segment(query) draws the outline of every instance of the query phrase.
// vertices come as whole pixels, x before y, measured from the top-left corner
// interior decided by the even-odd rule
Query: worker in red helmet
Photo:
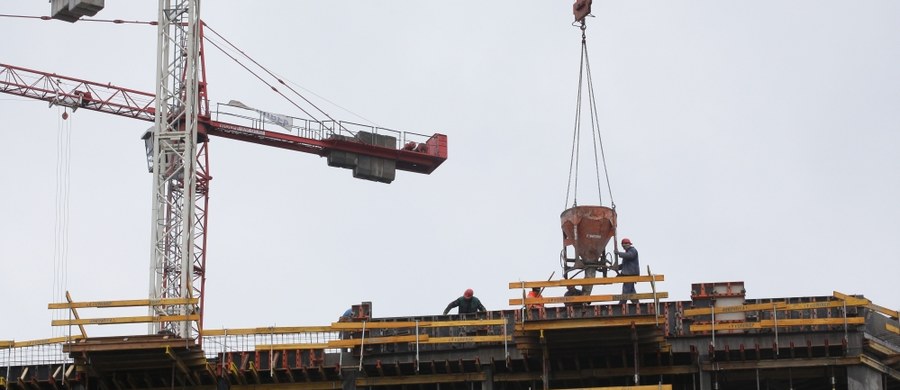
[[[639,258],[637,249],[633,245],[629,238],[623,238],[621,242],[624,251],[617,251],[616,254],[622,259],[618,272],[618,276],[635,276],[640,274]],[[635,283],[631,282],[629,283],[623,283],[622,294],[636,294]],[[640,301],[634,298],[632,302],[636,304]],[[621,300],[619,304],[625,304],[627,300]]]
[[[458,314],[463,314],[481,312],[487,311],[478,298],[474,296],[474,291],[470,288],[465,290],[464,295],[449,303],[443,312],[444,315],[447,315],[451,309],[458,307]]]

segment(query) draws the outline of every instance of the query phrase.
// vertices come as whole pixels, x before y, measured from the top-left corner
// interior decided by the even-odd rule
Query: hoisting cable
[[[566,195],[566,203],[564,209],[569,207],[568,203],[570,191],[572,192],[573,198],[573,202],[572,206],[577,206],[577,191],[578,171],[579,165],[578,158],[580,151],[580,144],[579,139],[580,132],[582,89],[584,70],[584,59],[586,43],[585,26],[583,21],[581,25],[582,35],[582,46],[579,70],[578,85],[576,101],[575,124],[574,124],[572,149],[570,158],[569,175],[567,184],[568,184]]]
[[[51,298],[53,302],[61,302],[66,298],[64,293],[67,289],[68,250],[70,189],[71,185],[71,145],[72,123],[65,107],[59,107],[57,112],[61,114],[58,120],[57,139],[55,209],[53,260],[54,264],[54,284]],[[53,319],[63,319],[62,314],[57,310],[53,310]],[[54,329],[54,336],[64,335],[65,329],[58,329]]]
[[[297,96],[304,100],[308,104],[314,108],[342,129],[349,132],[346,128],[320,108],[304,96],[298,92],[276,75],[247,54],[242,50],[233,44],[227,39],[210,27],[204,21],[203,26],[214,34],[246,58],[280,83]],[[308,113],[268,83],[263,81],[295,106],[306,114],[315,119],[312,115]],[[214,43],[212,44],[215,46],[224,52],[222,48]],[[243,67],[249,71],[246,66],[242,65]],[[229,55],[233,60],[238,61]],[[208,38],[207,41],[212,42]],[[255,73],[254,75],[260,78]],[[317,120],[320,124],[322,122]]]
[[[608,167],[606,162],[602,139],[600,132],[598,113],[595,95],[592,80],[591,70],[586,46],[584,46],[584,55],[585,67],[587,75],[589,92],[589,96],[592,119],[591,117],[592,131],[597,137],[592,137],[594,144],[594,149],[595,165],[597,177],[598,194],[601,186],[597,154],[598,144],[603,168],[604,175],[606,180],[611,207],[615,210],[615,205],[608,172]]]
[[[568,185],[566,195],[566,207],[569,207],[568,201],[571,192],[573,201],[572,206],[577,206],[577,194],[579,167],[581,120],[582,116],[582,103],[585,80],[587,84],[587,91],[589,110],[589,117],[591,125],[591,134],[594,155],[595,171],[597,182],[598,199],[602,204],[602,183],[600,177],[600,164],[602,160],[603,170],[609,194],[612,208],[615,208],[602,140],[599,129],[599,121],[595,94],[592,81],[592,77],[586,43],[586,26],[583,20],[579,27],[582,33],[582,43],[581,47],[577,97],[576,101],[575,124],[573,132],[573,141],[570,161]]]

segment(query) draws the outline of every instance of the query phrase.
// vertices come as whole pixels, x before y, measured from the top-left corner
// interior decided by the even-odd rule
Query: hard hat
[[[468,289],[466,289],[463,296],[468,299],[469,298],[473,297],[474,293],[472,289],[470,288]]]
[[[632,243],[630,239],[628,238],[623,238],[621,242],[622,245],[632,245]]]

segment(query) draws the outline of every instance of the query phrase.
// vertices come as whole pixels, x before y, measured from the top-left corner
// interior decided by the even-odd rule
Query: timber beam
[[[647,300],[668,298],[668,292],[659,292],[655,293],[619,294],[590,295],[554,297],[530,298],[515,298],[509,299],[508,305],[513,306],[520,306],[524,304],[541,304],[564,303],[580,303],[603,302],[614,302],[626,300],[627,301],[634,300],[647,299]]]
[[[624,276],[600,278],[567,279],[557,280],[521,282],[510,282],[508,285],[509,289],[532,288],[536,287],[540,288],[553,287],[578,286],[587,285],[608,285],[621,283],[652,282],[664,281],[664,275],[654,275],[650,276]]]

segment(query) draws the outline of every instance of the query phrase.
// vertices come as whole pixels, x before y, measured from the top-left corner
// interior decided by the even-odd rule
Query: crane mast
[[[394,170],[430,174],[447,159],[447,135],[437,133],[430,136],[344,121],[293,118],[293,122],[273,124],[263,112],[237,102],[217,105],[215,111],[210,110],[204,64],[203,25],[199,17],[199,0],[159,0],[156,81],[155,94],[77,78],[0,63],[0,92],[70,108],[91,110],[155,123],[145,136],[148,164],[153,177],[151,241],[149,268],[149,296],[150,300],[177,299],[178,304],[153,306],[149,315],[164,321],[150,323],[149,333],[163,332],[200,342],[199,333],[203,325],[209,179],[208,137],[213,136],[311,154],[326,158],[328,165],[353,170],[353,177],[388,183],[394,180]]]
[[[199,83],[199,0],[159,0],[154,131],[152,135],[151,164],[153,183],[149,299],[202,297],[205,266],[205,238],[207,194],[208,178],[198,179],[198,170],[205,171],[207,163],[206,147],[197,147]],[[150,333],[167,332],[186,338],[193,338],[200,329],[193,329],[191,321],[151,323]],[[197,308],[189,305],[159,306],[152,315],[189,315],[202,309],[202,300]]]

